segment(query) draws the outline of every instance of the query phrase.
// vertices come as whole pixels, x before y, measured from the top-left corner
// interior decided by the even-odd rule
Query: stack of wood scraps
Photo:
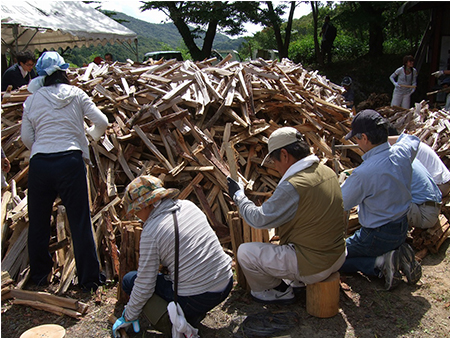
[[[343,137],[350,131],[351,111],[343,106],[342,88],[315,71],[308,71],[300,65],[283,58],[282,62],[259,60],[244,63],[223,61],[215,65],[209,60],[198,62],[172,60],[142,63],[131,62],[96,65],[92,63],[85,67],[67,71],[72,84],[83,89],[107,116],[110,124],[103,138],[97,142],[90,140],[91,165],[87,166],[92,220],[99,257],[108,280],[120,279],[127,272],[137,267],[139,239],[142,224],[136,220],[126,220],[122,217],[121,198],[125,187],[136,177],[147,174],[159,177],[167,187],[180,189],[180,198],[192,200],[203,210],[223,246],[231,252],[243,241],[270,241],[273,237],[267,232],[255,232],[245,226],[236,214],[237,209],[228,194],[227,176],[243,180],[247,196],[260,205],[270,197],[280,177],[271,164],[260,165],[267,152],[267,141],[272,132],[281,126],[292,126],[302,133],[316,155],[338,172],[356,167],[360,162],[361,151],[355,148],[333,151],[331,144],[353,145]],[[2,204],[2,260],[8,259],[8,252],[20,251],[24,246],[19,246],[20,234],[15,234],[18,228],[25,237],[28,222],[26,203],[27,176],[30,152],[21,142],[20,129],[23,100],[27,97],[21,92],[11,92],[2,100],[2,146],[12,165],[12,170],[7,176],[10,187],[3,191]],[[60,201],[55,201],[51,245],[55,250],[55,278],[60,284],[59,292],[64,294],[75,276],[70,234]],[[441,139],[448,136],[442,114],[429,110],[429,114],[436,114],[433,125],[439,125],[439,140],[435,140],[433,132],[426,137],[427,142],[433,141],[433,146],[443,148],[439,155],[448,156],[447,148],[440,146]],[[23,260],[16,260],[7,266],[13,279],[19,278],[26,264]],[[395,110],[389,114],[400,124],[411,120],[397,116]]]

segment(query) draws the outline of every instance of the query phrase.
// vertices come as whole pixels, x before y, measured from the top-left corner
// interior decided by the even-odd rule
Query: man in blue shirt
[[[408,223],[410,227],[426,229],[431,228],[438,222],[441,207],[442,193],[425,166],[420,161],[418,158],[419,150],[417,156],[412,163],[412,179],[411,192],[412,200],[407,215]],[[395,144],[399,136],[397,131],[393,127],[389,128],[389,134],[393,135],[389,136],[388,140],[391,145]],[[422,142],[419,149],[423,146]]]
[[[420,141],[417,137],[404,134],[400,136],[395,144],[391,146],[388,142],[388,122],[378,112],[368,109],[358,113],[352,121],[352,130],[346,135],[346,139],[354,138],[357,144],[365,153],[362,157],[363,163],[359,165],[341,186],[344,203],[344,208],[347,212],[353,207],[358,206],[359,223],[363,226],[346,240],[347,248],[347,258],[340,271],[347,272],[353,272],[360,271],[366,275],[384,277],[386,290],[389,290],[397,286],[401,280],[400,270],[404,274],[411,285],[415,283],[421,278],[421,269],[420,264],[416,262],[412,248],[405,241],[408,229],[407,212],[411,202],[412,162],[415,157]]]

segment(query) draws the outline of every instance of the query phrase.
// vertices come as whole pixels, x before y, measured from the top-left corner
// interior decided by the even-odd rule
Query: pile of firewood
[[[362,152],[357,148],[333,147],[337,145],[352,147],[353,143],[343,138],[350,129],[352,111],[343,106],[342,88],[314,71],[308,71],[301,66],[285,59],[281,62],[260,60],[245,63],[229,62],[227,58],[213,66],[214,58],[200,62],[163,60],[141,64],[132,62],[95,65],[69,70],[70,82],[84,90],[108,117],[110,124],[103,138],[97,142],[90,140],[91,165],[87,166],[93,228],[101,262],[108,279],[112,280],[137,267],[139,240],[141,225],[137,220],[123,220],[120,202],[123,191],[130,181],[142,174],[149,174],[160,177],[166,186],[181,189],[180,198],[192,200],[204,211],[226,250],[235,251],[240,242],[255,241],[269,241],[273,237],[266,231],[255,231],[244,224],[236,214],[237,209],[228,195],[226,176],[243,179],[248,197],[260,204],[270,197],[280,177],[274,168],[268,164],[263,167],[259,166],[267,152],[267,139],[274,130],[283,126],[292,126],[299,130],[322,161],[335,169],[337,174],[360,164]],[[28,221],[26,193],[29,152],[20,140],[22,104],[29,94],[26,90],[4,93],[2,103],[2,146],[13,166],[7,177],[10,187],[2,192],[2,270],[6,269],[14,280],[25,278],[27,265],[26,242]],[[389,107],[379,110],[383,115],[388,116],[397,128],[420,134],[421,139],[429,144],[448,162],[450,129],[448,125],[448,113],[430,110],[423,102],[418,109],[405,110]],[[54,204],[53,234],[50,250],[55,253],[55,278],[59,279],[59,292],[64,293],[75,276],[69,229],[64,208],[58,199]]]

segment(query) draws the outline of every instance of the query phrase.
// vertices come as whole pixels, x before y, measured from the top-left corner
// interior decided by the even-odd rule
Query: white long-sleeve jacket
[[[58,84],[41,88],[27,99],[24,103],[24,109],[23,113],[21,135],[23,143],[31,150],[30,158],[37,153],[55,153],[70,150],[81,150],[85,159],[89,160],[89,154],[88,141],[85,134],[84,121],[85,116],[89,120],[94,124],[86,130],[94,139],[98,140],[104,133],[108,125],[107,117],[100,111],[86,93],[79,88],[71,85],[63,84]]]

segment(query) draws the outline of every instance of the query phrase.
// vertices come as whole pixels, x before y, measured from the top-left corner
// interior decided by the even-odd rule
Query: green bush
[[[386,54],[412,54],[411,51],[411,46],[409,41],[408,40],[394,37],[388,39],[384,41],[383,46],[383,52]]]
[[[347,35],[338,35],[335,40],[332,54],[333,56],[333,61],[338,61],[351,59],[355,59],[362,56],[368,52],[368,45],[363,43],[357,39]],[[301,39],[291,42],[289,49],[289,58],[297,63],[308,64],[316,63],[314,48],[314,41],[313,36],[306,36]],[[320,38],[319,43],[320,45]]]
[[[339,35],[339,33],[334,42],[333,57],[333,61],[339,61],[351,59],[355,59],[364,55],[368,52],[369,48],[367,44],[362,42],[358,39],[347,35]]]
[[[306,64],[305,65],[314,63],[316,61],[315,59],[314,40],[312,35],[310,35],[298,40],[294,41],[290,43],[289,48],[288,54],[290,59],[296,63]]]

